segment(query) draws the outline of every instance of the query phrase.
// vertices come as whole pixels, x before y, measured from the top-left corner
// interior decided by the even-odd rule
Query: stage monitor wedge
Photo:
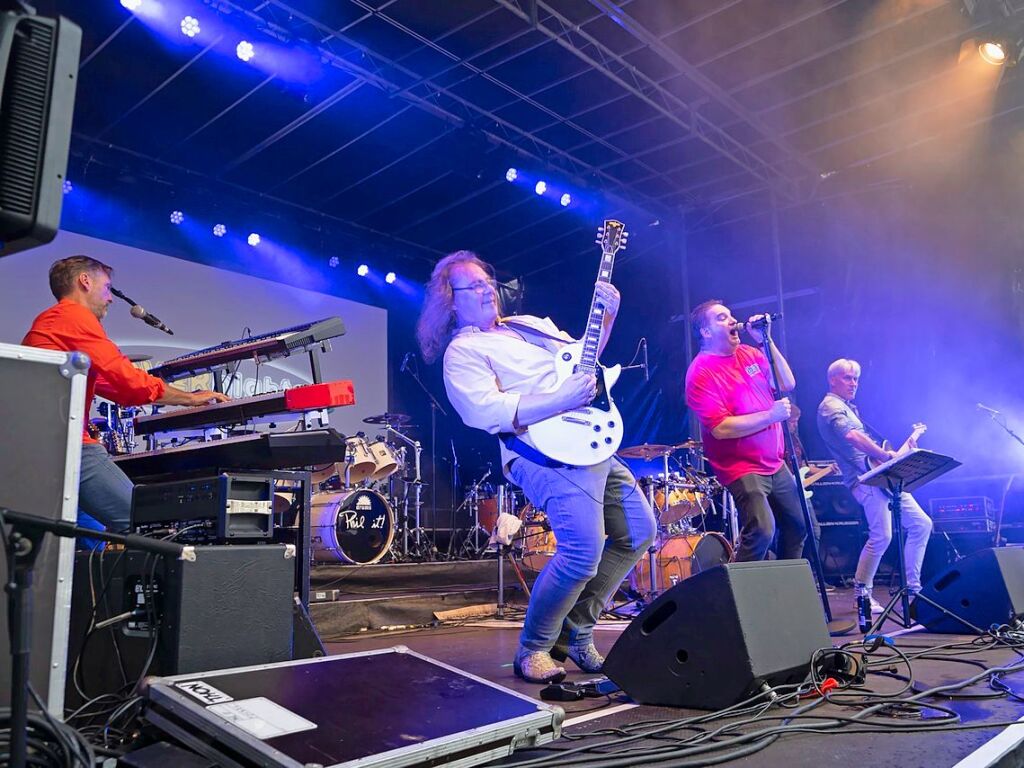
[[[6,13],[0,15],[0,257],[50,242],[58,230],[63,200],[82,35],[79,27],[64,17],[54,18]]]

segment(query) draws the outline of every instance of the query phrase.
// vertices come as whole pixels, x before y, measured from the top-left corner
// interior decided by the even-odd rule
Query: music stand
[[[911,618],[902,533],[901,496],[904,491],[913,491],[960,465],[959,461],[948,456],[923,449],[914,449],[904,455],[894,458],[857,477],[860,483],[886,490],[890,497],[889,508],[891,512],[893,536],[897,544],[897,569],[899,588],[870,628],[867,635],[875,634],[891,614],[895,614],[900,625],[905,628],[913,626],[914,622]],[[945,614],[981,633],[980,630],[920,593],[916,599],[926,602]],[[898,602],[902,613],[896,610]]]

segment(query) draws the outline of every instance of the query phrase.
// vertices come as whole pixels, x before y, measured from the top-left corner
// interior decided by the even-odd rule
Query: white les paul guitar
[[[564,346],[555,353],[557,381],[552,391],[556,390],[572,373],[581,372],[595,375],[597,379],[597,395],[589,406],[565,412],[528,426],[529,436],[538,450],[555,461],[575,466],[592,466],[615,455],[623,439],[622,419],[610,393],[621,372],[621,366],[617,365],[606,369],[597,362],[603,331],[604,308],[598,304],[596,290],[591,302],[585,331],[581,340]],[[615,254],[626,245],[627,234],[622,222],[607,219],[598,232],[602,253],[598,282],[610,282]]]

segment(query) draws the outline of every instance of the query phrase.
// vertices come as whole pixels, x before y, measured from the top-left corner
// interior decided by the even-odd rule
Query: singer
[[[788,398],[773,400],[770,363],[761,350],[740,342],[739,331],[741,326],[719,299],[702,302],[691,313],[692,329],[701,341],[701,350],[690,365],[685,378],[686,403],[698,418],[707,458],[716,476],[735,499],[741,529],[740,544],[735,557],[737,562],[763,560],[777,529],[779,533],[778,555],[781,560],[801,558],[806,532],[796,481],[784,460],[783,424],[792,414]],[[773,342],[770,347],[780,379],[778,388],[783,392],[792,391],[797,383],[787,362]],[[749,333],[760,343],[764,333],[755,315],[746,324]]]
[[[126,407],[153,403],[193,406],[229,400],[228,396],[212,391],[186,392],[134,367],[106,334],[101,324],[113,299],[111,291],[112,268],[90,257],[79,255],[56,261],[49,270],[49,285],[57,303],[38,315],[21,343],[28,346],[61,351],[82,351],[90,357],[91,364],[88,374],[83,425],[87,424],[92,401],[95,393]],[[104,447],[83,430],[79,493],[80,520],[83,512],[110,530],[120,532],[129,527],[133,483],[113,461]]]
[[[444,381],[449,399],[467,425],[507,438],[499,443],[505,475],[522,488],[532,505],[545,510],[558,542],[556,553],[535,581],[513,665],[515,674],[533,683],[559,682],[567,672],[555,662],[568,657],[585,672],[598,672],[605,661],[593,643],[593,627],[609,598],[654,538],[655,522],[652,510],[628,469],[613,457],[593,466],[579,467],[553,463],[528,442],[526,427],[550,416],[587,405],[595,398],[596,377],[578,372],[551,391],[556,375],[553,353],[572,340],[549,319],[531,316],[501,317],[491,268],[470,251],[458,251],[441,259],[433,270],[416,332],[424,360],[431,363],[443,354]],[[609,282],[598,282],[594,293],[605,308],[603,341],[607,338],[619,309],[619,293]]]

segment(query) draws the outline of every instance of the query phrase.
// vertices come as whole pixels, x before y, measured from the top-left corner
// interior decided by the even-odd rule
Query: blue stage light
[[[340,261],[337,256],[333,256],[329,259],[328,263],[331,268],[335,268],[339,266]]]
[[[535,187],[535,191],[537,195],[542,195],[547,191],[547,186],[545,181],[541,180],[536,183]]]
[[[396,273],[392,272],[388,272],[385,276],[385,282],[388,284],[393,284],[397,279]]]
[[[250,61],[253,57],[255,52],[253,46],[250,42],[243,40],[236,46],[236,54],[238,58],[244,62]]]
[[[189,38],[195,38],[201,31],[198,19],[192,16],[185,16],[180,23],[181,32]]]
[[[227,230],[225,225],[219,223],[214,225],[213,230],[214,236],[219,237],[223,237],[226,233]]]
[[[509,182],[514,182],[518,177],[518,173],[517,169],[513,167],[508,169],[505,175],[506,180]]]
[[[73,186],[70,180],[65,179],[63,183],[63,194],[70,194],[73,190]]]
[[[251,246],[255,247],[261,242],[261,238],[259,234],[254,232],[255,233],[250,233],[247,239],[247,243]]]
[[[561,196],[560,201],[561,206],[565,207],[569,206],[571,202],[571,198],[570,194],[566,193]]]
[[[369,272],[369,267],[365,264],[360,264],[357,269],[357,274],[362,277],[365,277]]]
[[[177,225],[181,224],[184,219],[184,215],[182,211],[178,210],[171,211],[170,218],[170,223]]]
[[[142,0],[120,0],[120,4],[125,8],[130,11],[135,11],[141,6]]]

